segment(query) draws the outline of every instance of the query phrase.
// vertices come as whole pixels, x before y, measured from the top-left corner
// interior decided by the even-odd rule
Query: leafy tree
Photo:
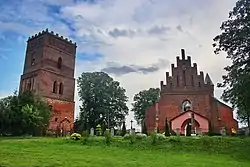
[[[220,28],[222,32],[214,38],[215,43],[213,45],[215,49],[215,53],[218,54],[222,51],[225,51],[227,54],[227,58],[232,61],[232,65],[225,67],[227,74],[223,76],[223,82],[218,84],[218,87],[223,87],[225,88],[222,95],[223,100],[231,103],[234,107],[238,109],[238,116],[243,122],[247,122],[249,129],[250,127],[250,97],[249,99],[250,91],[250,80],[249,82],[250,74],[250,19],[250,4],[249,0],[238,0],[235,7],[233,9],[229,14],[229,19],[223,22]]]
[[[132,103],[132,110],[134,113],[135,119],[137,122],[137,124],[140,124],[145,118],[145,113],[147,109],[151,106],[157,101],[159,97],[160,89],[158,88],[149,88],[151,89],[141,91],[134,96],[134,103]]]
[[[107,74],[103,72],[85,72],[78,78],[77,82],[80,100],[83,103],[80,107],[80,115],[79,119],[84,121],[87,125],[88,130],[93,127],[95,128],[98,124],[103,124],[104,122],[107,124],[108,128],[117,126],[118,122],[122,121],[128,113],[128,107],[125,105],[129,98],[125,94],[125,89],[121,87],[119,82],[115,81]]]
[[[18,95],[17,96],[17,92],[15,92],[13,96],[5,97],[7,98],[0,99],[0,115],[1,115],[0,119],[1,129],[0,133],[4,135],[8,134],[17,135],[29,134],[36,135],[40,135],[44,132],[48,125],[51,111],[49,105],[40,98],[39,97],[34,95],[30,92],[26,92],[22,94]]]
[[[170,132],[167,119],[166,117],[165,124],[165,136],[170,136]]]

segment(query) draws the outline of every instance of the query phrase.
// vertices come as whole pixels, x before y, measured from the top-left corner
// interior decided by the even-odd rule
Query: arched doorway
[[[70,132],[71,128],[70,123],[72,122],[68,121],[70,120],[65,117],[61,122],[60,120],[59,126],[61,135],[63,136],[67,136],[65,135]]]
[[[184,131],[185,136],[191,136],[192,130],[191,118],[186,119],[184,122],[183,122],[181,127],[182,131]],[[196,119],[194,122],[194,128],[196,134],[196,130],[200,127],[200,125]]]

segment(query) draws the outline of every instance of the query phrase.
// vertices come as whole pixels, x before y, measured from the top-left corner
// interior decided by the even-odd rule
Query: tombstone
[[[135,129],[130,129],[130,135],[134,135],[135,133]]]
[[[111,128],[111,135],[113,138],[114,134],[114,128]]]
[[[222,136],[226,136],[226,131],[225,127],[222,127],[220,133],[221,131],[221,134]]]
[[[180,128],[177,128],[176,131],[176,135],[179,136],[180,136]]]
[[[155,133],[157,133],[157,127],[155,127],[154,130]]]
[[[90,131],[90,136],[94,136],[94,128],[91,128]]]
[[[197,133],[198,135],[202,135],[202,128],[198,128]]]
[[[249,128],[246,128],[245,131],[245,136],[249,136],[250,133]]]

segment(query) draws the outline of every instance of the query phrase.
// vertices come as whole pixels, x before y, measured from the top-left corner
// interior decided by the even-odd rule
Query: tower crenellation
[[[32,37],[29,37],[27,42],[31,40],[33,40],[40,37],[42,35],[46,34],[57,37],[58,38],[59,38],[68,43],[73,44],[76,46],[76,41],[74,44],[73,41],[68,39],[68,38],[63,37],[65,36],[59,36],[59,35],[57,32],[55,35],[54,31],[50,31],[49,33],[48,27],[46,30],[42,30],[41,32],[35,33],[37,34],[30,36]]]

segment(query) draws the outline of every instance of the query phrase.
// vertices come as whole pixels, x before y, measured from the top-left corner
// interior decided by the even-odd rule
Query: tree
[[[125,94],[125,89],[121,87],[119,82],[115,81],[107,74],[103,72],[83,72],[77,81],[78,89],[78,93],[82,104],[80,107],[80,115],[79,119],[84,121],[89,129],[93,127],[94,128],[99,124],[107,123],[108,128],[117,126],[118,122],[122,121],[128,113],[128,107],[125,105],[129,98]]]
[[[250,4],[248,0],[238,0],[235,7],[233,9],[229,14],[228,20],[223,22],[220,28],[222,31],[222,33],[214,38],[215,43],[213,45],[215,49],[215,53],[218,54],[222,51],[225,51],[227,54],[227,58],[231,60],[233,64],[223,68],[226,70],[227,74],[223,76],[223,82],[218,84],[218,87],[223,87],[224,89],[222,96],[222,99],[227,102],[229,102],[237,109],[238,117],[242,122],[247,122],[249,129],[250,129],[250,74],[250,19]]]
[[[140,124],[145,118],[145,114],[147,109],[151,106],[157,101],[159,97],[160,89],[158,88],[149,88],[151,89],[141,91],[135,95],[133,99],[134,101],[134,103],[132,103],[132,110],[134,113],[135,119],[137,122],[137,124]]]
[[[0,116],[1,114],[0,121],[1,127],[0,132],[4,135],[8,134],[17,135],[29,134],[34,135],[42,135],[49,123],[49,120],[51,111],[49,105],[39,97],[35,95],[30,92],[25,92],[19,95],[18,96],[16,91],[13,96],[5,97],[7,98],[0,99]]]
[[[166,117],[165,124],[165,136],[170,136],[170,133],[167,119]]]

